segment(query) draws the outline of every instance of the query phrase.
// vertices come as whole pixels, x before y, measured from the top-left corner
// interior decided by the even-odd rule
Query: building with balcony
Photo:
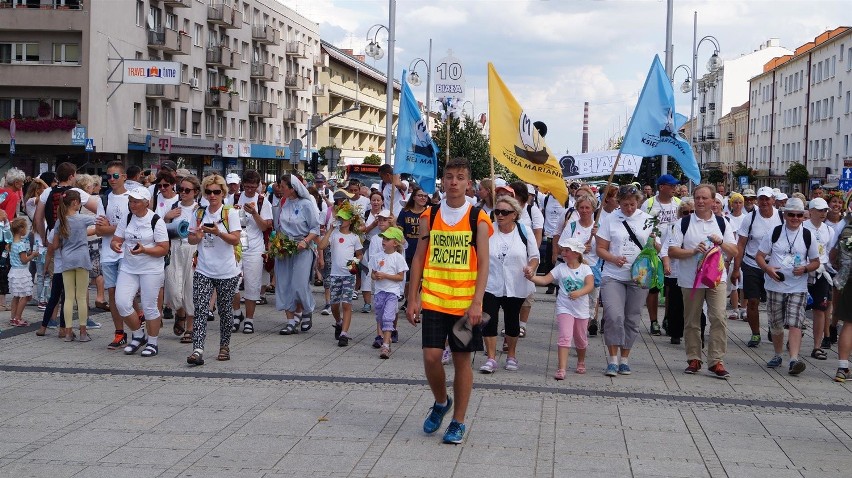
[[[839,27],[821,34],[812,41],[800,46],[793,53],[774,58],[765,63],[763,71],[750,79],[749,120],[747,159],[749,166],[758,171],[758,184],[788,189],[785,174],[791,163],[801,163],[807,167],[813,179],[832,182],[837,180],[843,167],[852,167],[852,43],[852,27]]]
[[[720,163],[719,153],[721,137],[719,119],[729,113],[731,109],[748,101],[749,97],[748,80],[761,71],[764,63],[773,57],[793,53],[788,49],[781,47],[778,39],[772,38],[762,44],[755,50],[732,59],[725,59],[723,65],[714,72],[709,72],[699,78],[696,84],[696,97],[695,112],[697,120],[695,134],[692,139],[697,162],[702,167],[707,167],[707,163]]]
[[[718,168],[727,174],[731,173],[736,167],[737,161],[745,164],[748,135],[748,115],[749,109],[748,102],[742,105],[733,107],[730,112],[719,119],[719,129],[720,133],[719,146],[719,159]],[[739,190],[740,188],[737,178],[733,178],[729,176],[730,181],[727,185],[729,190]]]
[[[305,134],[307,116],[315,111],[313,88],[285,88],[285,77],[298,76],[304,84],[313,84],[318,76],[314,65],[320,49],[318,25],[274,0],[128,0],[120,2],[105,0],[0,0],[0,85],[0,172],[14,164],[31,174],[69,159],[92,173],[114,158],[155,170],[161,159],[169,158],[199,174],[255,168],[267,173],[269,179],[290,168],[288,142]],[[121,59],[178,62],[179,85],[125,83]],[[87,155],[82,145],[71,145],[71,129],[78,125],[86,128],[86,137],[94,139],[96,151]],[[10,118],[16,117],[16,154],[9,156]],[[284,119],[289,110],[298,110],[296,121]],[[299,44],[297,55],[287,49],[290,44]]]
[[[324,118],[348,110],[352,110],[334,117],[317,129],[316,143],[319,147],[332,146],[341,149],[340,165],[362,163],[365,157],[374,154],[383,155],[388,146],[385,129],[386,116],[386,78],[385,74],[365,63],[363,55],[354,55],[352,50],[343,50],[323,41],[321,47],[322,55],[318,87],[322,85],[322,91],[315,91],[311,85],[306,85],[309,94],[317,93],[317,112]],[[395,129],[398,118],[399,107],[400,83],[394,80],[393,124]]]

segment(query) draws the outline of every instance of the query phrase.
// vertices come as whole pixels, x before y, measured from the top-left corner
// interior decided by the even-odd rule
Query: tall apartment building
[[[32,174],[68,159],[93,172],[114,158],[155,170],[160,160],[168,158],[199,174],[211,171],[226,172],[255,167],[271,177],[290,168],[288,142],[304,134],[307,116],[314,111],[315,56],[319,54],[318,25],[273,0],[122,0],[0,0],[0,114],[0,144],[9,144],[8,118],[17,117],[17,150],[11,162]],[[179,63],[179,85],[122,84],[123,60],[161,60]],[[83,146],[72,145],[69,127],[76,123],[86,128],[86,137],[93,139],[97,152],[86,155]],[[0,154],[5,156],[9,149],[0,145]]]
[[[765,64],[763,72],[751,79],[748,148],[748,165],[758,171],[758,184],[787,188],[785,174],[791,163],[802,163],[809,169],[812,179],[827,181],[837,180],[843,167],[852,167],[852,71],[852,27],[840,27],[824,32],[812,41],[798,47],[793,54],[775,58]]]
[[[758,49],[733,59],[726,59],[721,67],[715,71],[707,73],[698,79],[695,112],[697,119],[696,135],[692,138],[697,162],[703,168],[724,169],[719,155],[720,149],[720,130],[719,119],[729,113],[732,108],[742,104],[748,100],[749,90],[749,79],[761,71],[762,66],[772,58],[793,53],[780,45],[778,39],[772,38],[760,45]]]
[[[388,146],[386,136],[386,75],[380,71],[365,63],[363,55],[354,55],[352,50],[342,50],[322,40],[321,47],[324,65],[321,70],[320,82],[326,86],[324,98],[318,100],[318,113],[326,117],[353,108],[357,109],[332,118],[317,129],[317,147],[332,146],[341,149],[340,165],[347,164],[361,164],[366,156],[376,154],[384,158],[385,150]],[[394,79],[393,128],[397,125],[401,87],[400,83]]]
[[[719,161],[721,165],[721,170],[726,173],[730,173],[736,166],[737,162],[745,163],[748,137],[748,117],[749,109],[748,102],[739,106],[733,107],[730,112],[720,118],[719,123],[720,136],[719,143]],[[739,189],[739,184],[733,185],[727,185]]]

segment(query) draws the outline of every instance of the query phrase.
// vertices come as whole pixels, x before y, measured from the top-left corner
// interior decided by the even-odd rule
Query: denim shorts
[[[121,263],[121,260],[113,262],[101,262],[101,271],[103,275],[104,279],[104,288],[106,289],[115,288]]]

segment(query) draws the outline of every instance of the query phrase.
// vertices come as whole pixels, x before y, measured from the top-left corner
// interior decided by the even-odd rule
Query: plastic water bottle
[[[8,196],[8,192],[2,192],[4,193],[0,193],[0,204],[4,203],[6,200]]]
[[[793,265],[794,269],[800,267],[802,264],[802,259],[800,254],[798,253],[796,253],[794,257],[794,261]]]
[[[13,240],[13,236],[10,228],[10,224],[7,220],[0,225],[0,231],[2,231],[2,238],[5,243],[11,244]],[[4,195],[0,195],[1,198]],[[5,194],[7,193],[2,193]]]

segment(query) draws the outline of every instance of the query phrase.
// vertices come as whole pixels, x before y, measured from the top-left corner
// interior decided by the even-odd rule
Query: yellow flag
[[[568,193],[557,158],[547,148],[544,140],[533,125],[533,120],[526,114],[498,75],[492,63],[488,63],[488,77],[490,136],[490,153],[498,161],[525,182],[538,186],[542,192],[549,192],[563,204],[568,198]]]

